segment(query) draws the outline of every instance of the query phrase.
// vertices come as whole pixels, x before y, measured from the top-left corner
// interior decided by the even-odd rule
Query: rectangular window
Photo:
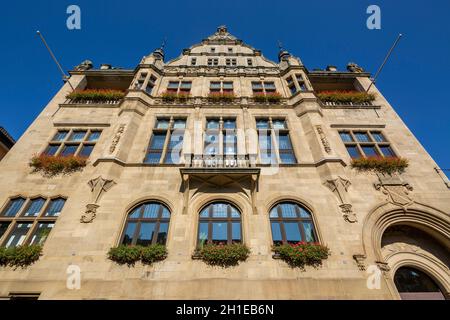
[[[26,238],[26,236],[30,229],[32,225],[32,223],[22,223],[22,222],[16,224],[11,232],[5,242],[5,247],[10,247],[23,245]]]
[[[65,130],[58,130],[45,150],[43,154],[51,156],[55,156],[59,155],[64,156],[74,156],[88,157],[92,151],[96,143],[99,139],[101,134],[101,130],[97,129],[83,130]]]
[[[158,119],[155,126],[146,156],[143,163],[159,164],[162,161],[167,164],[178,164],[181,162],[183,141],[184,135],[184,130],[186,126],[186,119]]]
[[[210,92],[213,93],[217,93],[221,92],[226,93],[232,93],[233,91],[233,82],[228,81],[224,82],[220,81],[211,81],[210,84]]]
[[[270,81],[253,81],[252,83],[252,87],[253,93],[273,93],[277,90],[276,89],[274,82]]]
[[[2,215],[2,216],[9,217],[14,217],[19,212],[23,205],[25,201],[25,199],[21,198],[14,198],[16,199],[11,199],[5,209],[3,210]]]
[[[350,156],[355,159],[362,157],[397,157],[386,137],[379,131],[365,131],[359,130],[355,131],[347,130],[345,131],[340,131],[339,134]]]
[[[49,204],[46,210],[45,211],[45,216],[55,217],[59,216],[63,208],[65,203],[65,199],[61,198],[57,198],[59,199],[52,199]]]
[[[194,66],[197,64],[197,59],[196,58],[192,58],[191,61],[191,65]]]
[[[38,199],[34,199],[30,200],[27,206],[22,215],[26,217],[32,216],[34,217],[38,216],[45,202],[45,199],[41,198],[36,198]]]
[[[293,164],[297,162],[296,161],[288,133],[280,133],[278,137],[279,139],[279,153],[281,161],[281,163],[289,164]]]
[[[250,58],[248,58],[247,61],[247,65],[249,66],[253,66],[253,60]]]
[[[290,139],[289,132],[286,121],[283,119],[274,119],[271,118],[267,119],[257,119],[256,124],[257,129],[260,155],[260,160],[262,164],[266,164],[275,163],[278,156],[282,164],[293,164],[297,163],[292,144]],[[277,139],[277,144],[278,148],[273,148],[272,139]]]

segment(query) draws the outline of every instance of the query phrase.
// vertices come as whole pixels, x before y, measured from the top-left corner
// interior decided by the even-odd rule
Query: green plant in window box
[[[370,93],[362,92],[351,90],[346,91],[344,90],[337,90],[333,91],[321,91],[316,94],[319,99],[323,102],[349,103],[354,103],[354,104],[370,102],[375,100],[375,95]]]
[[[87,165],[87,158],[79,156],[72,155],[68,156],[55,156],[42,154],[33,156],[30,161],[29,166],[32,167],[34,172],[42,172],[46,176],[51,177],[60,174],[69,174],[80,170]]]
[[[267,102],[266,95],[265,97],[264,93],[255,93],[253,96],[254,101],[258,103],[265,103]]]
[[[108,258],[113,261],[119,264],[125,264],[129,266],[134,266],[136,262],[140,261],[144,264],[151,264],[155,262],[164,260],[167,256],[167,250],[165,246],[160,244],[156,244],[148,246],[132,245],[120,245],[117,247],[110,249],[108,253]]]
[[[235,95],[232,93],[222,93],[219,92],[215,93],[211,93],[208,95],[208,99],[212,102],[227,102],[227,103],[231,102],[235,99]]]
[[[245,261],[248,257],[250,253],[250,249],[246,245],[238,243],[233,244],[207,244],[202,246],[198,248],[194,254],[194,258],[200,259],[209,265],[214,266],[226,267],[235,266],[239,264],[239,262]]]
[[[266,98],[267,102],[272,103],[279,103],[281,100],[281,95],[279,93],[275,92],[271,93],[268,93],[266,94]]]
[[[409,164],[408,160],[403,158],[397,157],[361,157],[363,158],[352,159],[351,164],[351,168],[355,169],[360,172],[371,172],[384,174],[391,175],[396,173],[400,174],[403,173]]]
[[[287,263],[290,267],[304,269],[307,265],[309,266],[318,267],[322,264],[322,260],[327,259],[330,254],[330,251],[328,247],[317,243],[300,242],[295,244],[289,244],[275,245],[272,249],[275,254],[275,257],[281,259]]]
[[[20,267],[24,268],[25,267],[32,264],[39,259],[42,254],[42,245],[25,245],[23,246],[11,247],[7,248],[3,247],[0,247],[0,266],[9,266],[17,268]]]
[[[171,102],[175,101],[177,97],[177,93],[173,92],[163,92],[161,95],[162,100],[166,102]]]
[[[142,248],[141,256],[141,260],[143,264],[151,264],[166,259],[168,253],[166,248],[164,245],[158,244],[154,244],[156,245],[152,245],[145,247]]]
[[[87,89],[83,90],[76,90],[66,96],[67,99],[71,99],[74,102],[90,101],[99,102],[114,101],[118,101],[122,99],[125,95],[124,91],[109,89]]]

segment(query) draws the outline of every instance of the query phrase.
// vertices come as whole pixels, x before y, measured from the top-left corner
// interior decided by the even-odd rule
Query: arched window
[[[433,279],[423,272],[417,269],[409,267],[400,267],[396,272],[394,277],[394,281],[398,291],[402,299],[444,299],[444,295],[442,293],[440,289]]]
[[[311,214],[307,209],[293,202],[282,202],[273,207],[270,213],[270,218],[272,234],[272,238],[275,245],[290,243],[297,243],[301,241],[308,242],[316,242],[317,238]]]
[[[137,245],[148,246],[152,244],[164,244],[166,243],[170,217],[170,212],[167,207],[157,202],[146,202],[134,208],[128,215],[124,231],[122,237],[121,243],[128,245]]]
[[[207,243],[210,244],[225,244],[240,243],[242,239],[241,232],[241,216],[239,210],[231,204],[224,202],[214,202],[205,207],[200,213],[199,221],[198,242],[200,246]]]

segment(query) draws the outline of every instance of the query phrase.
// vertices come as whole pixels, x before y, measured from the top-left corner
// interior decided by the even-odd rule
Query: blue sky
[[[40,29],[66,71],[85,59],[91,59],[97,67],[100,63],[108,63],[126,68],[134,68],[142,57],[160,45],[162,38],[167,37],[166,60],[178,56],[183,49],[213,33],[218,25],[226,24],[230,32],[261,51],[268,58],[276,61],[278,39],[293,54],[300,57],[308,68],[323,68],[331,63],[343,70],[349,61],[354,61],[370,72],[375,72],[398,33],[403,33],[404,37],[380,76],[377,85],[422,144],[442,168],[450,168],[450,101],[449,97],[450,47],[450,0],[421,1],[417,0],[401,1],[330,0],[296,1],[195,0],[183,1],[113,1],[50,0],[44,1],[4,1],[1,5],[0,29],[2,46],[0,57],[2,64],[0,80],[1,106],[0,125],[6,128],[17,140],[61,86],[61,76],[35,32]],[[66,25],[66,7],[74,3],[81,8],[81,30],[67,30]],[[371,3],[381,7],[381,30],[366,29],[366,9]]]

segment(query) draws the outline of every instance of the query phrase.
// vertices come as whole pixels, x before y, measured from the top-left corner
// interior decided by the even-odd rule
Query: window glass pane
[[[209,206],[207,207],[201,211],[200,216],[201,217],[209,217]]]
[[[136,219],[140,217],[142,209],[142,205],[138,206],[137,208],[133,209],[129,216],[129,218],[131,218]]]
[[[226,90],[233,90],[233,82],[224,82],[223,85],[223,89]]]
[[[386,141],[384,137],[381,132],[371,132],[372,136],[376,142],[384,142]]]
[[[97,141],[99,139],[101,131],[91,131],[91,132],[88,138],[88,141],[92,141],[90,142]]]
[[[352,159],[353,158],[360,158],[360,156],[361,156],[357,147],[355,146],[348,146],[346,147],[348,152]]]
[[[304,222],[302,223],[306,239],[303,241],[310,242],[315,242],[314,232],[313,230],[313,226],[312,222]]]
[[[165,207],[163,206],[162,218],[170,218],[170,214],[169,210]]]
[[[183,89],[190,89],[191,87],[191,82],[182,82],[180,88]]]
[[[263,149],[259,151],[261,152],[260,153],[261,163],[263,164],[267,164],[276,163],[276,159],[275,154],[272,154],[270,150],[268,150]]]
[[[45,216],[59,216],[63,208],[65,203],[65,199],[60,198],[58,199],[54,199],[50,201],[50,203],[47,208],[45,214]]]
[[[74,155],[78,147],[78,145],[65,145],[61,153],[62,156],[69,156]]]
[[[83,145],[79,154],[78,155],[82,157],[89,157],[89,156],[91,153],[94,147],[93,145]]]
[[[223,128],[226,129],[235,129],[236,127],[236,121],[231,119],[226,119],[225,121],[224,119]]]
[[[282,236],[280,226],[278,222],[273,222],[271,223],[272,237],[274,244],[281,244],[282,242]]]
[[[44,152],[44,154],[51,156],[55,155],[60,145],[49,145]]]
[[[256,123],[256,128],[259,129],[267,129],[269,128],[268,121],[266,120],[257,120]]]
[[[339,133],[341,138],[343,142],[352,142],[353,140],[353,139],[350,133],[346,132],[341,132]]]
[[[150,245],[153,237],[155,223],[150,223],[144,222],[146,223],[141,223],[138,238],[136,242],[137,245],[141,245],[146,246]]]
[[[160,244],[165,244],[167,240],[168,227],[168,223],[160,223],[159,228],[159,229],[156,242]]]
[[[151,141],[150,148],[151,149],[156,149],[161,150],[164,148],[164,144],[166,136],[166,133],[154,133],[154,134]]]
[[[10,233],[5,245],[6,247],[19,246],[23,244],[27,234],[30,229],[32,225],[32,223],[18,223],[20,224],[16,224],[16,225],[11,233]]]
[[[270,217],[273,218],[278,217],[278,213],[277,206],[273,208],[270,212]]]
[[[394,157],[396,156],[391,147],[389,146],[380,146],[380,148],[382,152],[385,157]]]
[[[160,206],[159,204],[152,203],[150,204],[144,204],[143,207],[143,218],[153,218],[153,219],[158,217],[158,214]]]
[[[289,86],[289,91],[290,89],[291,94],[295,94],[297,91],[297,90],[294,84],[293,84]]]
[[[4,216],[15,216],[20,210],[25,201],[25,199],[21,198],[17,198],[15,199],[11,199],[8,205],[5,209],[2,214]]]
[[[362,142],[368,142],[370,141],[369,138],[368,134],[363,132],[355,132],[354,134],[357,140],[357,141]]]
[[[222,203],[211,204],[212,208],[212,217],[217,218],[222,218],[227,217],[227,211],[228,205],[223,203]]]
[[[170,81],[168,85],[168,88],[173,89],[178,89],[179,82]]]
[[[241,226],[240,222],[233,222],[232,225],[232,241],[235,242],[240,242],[241,240]]]
[[[208,119],[206,128],[209,129],[219,129],[219,121],[217,120],[209,120]]]
[[[284,120],[273,120],[273,128],[276,129],[284,129],[286,128],[286,124]]]
[[[284,203],[279,205],[280,209],[281,207],[281,213],[282,217],[287,218],[296,218],[297,216],[296,209],[297,205],[289,203]]]
[[[161,156],[161,152],[151,152],[147,154],[145,159],[144,162],[145,163],[150,163],[155,164],[159,163]]]
[[[224,154],[230,155],[231,154],[233,155],[237,153],[237,139],[236,135],[232,134],[226,134],[224,138]]]
[[[301,234],[299,228],[299,226],[297,222],[285,222],[284,225],[285,230],[286,234],[286,238],[287,242],[292,243],[296,243],[301,241]]]
[[[311,218],[311,214],[303,208],[302,207],[298,207],[300,208],[300,217],[303,218]]]
[[[180,132],[175,132],[177,133],[174,133],[170,136],[168,148],[170,149],[174,149],[176,147],[180,149],[181,149],[183,143],[184,133]]]
[[[227,240],[227,223],[225,222],[214,222],[216,223],[212,223],[212,241],[215,243],[223,243],[225,244]]]
[[[37,244],[37,245],[41,245],[44,243],[53,227],[54,227],[54,223],[50,223],[39,223],[31,238],[30,243],[30,245]]]
[[[278,137],[279,149],[284,150],[288,149],[292,149],[289,136],[286,134],[280,134]]]
[[[253,90],[262,90],[263,87],[261,82],[252,82],[252,86]]]
[[[280,153],[280,155],[281,163],[286,164],[294,164],[296,163],[296,159],[293,153],[291,152],[288,153],[284,152],[282,153]]]
[[[210,88],[212,89],[216,89],[220,90],[221,86],[221,83],[219,82],[211,82],[210,84]]]
[[[264,82],[265,89],[268,90],[275,90],[275,86],[274,82]]]
[[[64,140],[68,133],[68,131],[58,131],[55,135],[52,140],[55,141],[60,141]]]
[[[260,149],[271,149],[271,137],[268,131],[260,131],[258,135],[258,137]]]
[[[204,222],[201,222],[199,225],[199,234],[198,232],[199,245],[201,246],[206,243],[206,242],[208,238],[208,223]]]
[[[0,223],[0,239],[3,236],[7,229],[9,225],[9,222],[5,222],[7,223]]]
[[[232,206],[230,204],[231,216],[233,218],[240,218],[240,214],[238,210]]]
[[[169,120],[165,119],[160,119],[157,121],[156,128],[161,129],[167,129],[169,126]]]
[[[186,120],[182,119],[176,119],[175,121],[174,119],[174,123],[173,125],[174,129],[184,129],[186,126]]]
[[[133,236],[136,228],[136,223],[132,222],[131,223],[129,222],[126,227],[122,244],[128,245],[132,243]]]
[[[86,134],[86,131],[73,131],[73,132],[70,138],[71,141],[79,141],[83,140]]]
[[[377,151],[376,153],[375,147],[371,146],[362,146],[362,149],[366,157],[373,157],[378,156]]]
[[[26,216],[38,216],[38,215],[42,208],[45,202],[45,200],[41,198],[37,198],[39,199],[34,199],[30,201],[28,206],[26,210],[24,211],[23,215]]]

